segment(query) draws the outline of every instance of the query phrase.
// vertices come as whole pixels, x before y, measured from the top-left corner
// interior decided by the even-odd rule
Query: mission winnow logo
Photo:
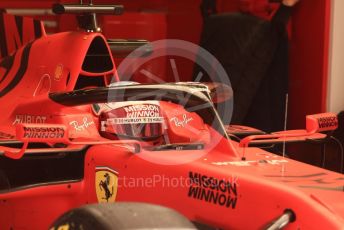
[[[237,186],[235,182],[227,181],[229,180],[219,179],[201,174],[199,173],[189,172],[190,186],[188,194],[188,197],[192,198],[222,206],[234,209],[236,206],[238,197],[237,196]]]

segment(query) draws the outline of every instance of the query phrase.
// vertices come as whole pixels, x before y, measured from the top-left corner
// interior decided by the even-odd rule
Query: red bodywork
[[[0,103],[3,111],[0,126],[1,136],[4,142],[20,139],[24,142],[23,135],[19,133],[25,127],[59,126],[68,131],[61,137],[64,141],[68,133],[69,142],[61,141],[67,145],[58,148],[52,145],[57,140],[52,139],[50,147],[43,148],[33,147],[29,148],[21,159],[8,161],[12,164],[35,157],[42,158],[58,153],[64,155],[83,155],[82,165],[71,165],[82,169],[81,178],[38,183],[1,190],[0,197],[0,229],[47,229],[55,219],[68,210],[83,205],[100,201],[97,195],[96,171],[100,168],[115,172],[119,182],[113,184],[115,201],[138,201],[164,205],[175,209],[193,221],[215,227],[227,229],[260,229],[266,227],[287,209],[293,210],[297,219],[286,228],[291,229],[341,229],[344,224],[344,179],[343,175],[281,157],[257,148],[245,148],[245,160],[241,159],[244,149],[238,143],[220,135],[208,125],[195,113],[187,112],[182,106],[167,102],[160,102],[167,126],[167,133],[172,143],[202,143],[204,148],[196,150],[172,150],[151,151],[143,148],[138,152],[129,147],[136,144],[143,146],[147,144],[133,141],[111,141],[100,136],[97,117],[91,112],[90,105],[80,106],[66,106],[49,99],[49,93],[76,90],[80,78],[89,77],[101,79],[106,87],[113,76],[117,79],[115,65],[103,35],[97,33],[67,32],[47,36],[43,32],[41,38],[35,39],[18,49],[13,55],[13,65],[8,68],[1,66]],[[85,63],[89,55],[102,49],[102,54],[110,58],[111,63],[104,66],[104,71],[93,71]],[[182,120],[184,114],[192,120],[183,126],[177,126],[172,118],[176,117]],[[23,177],[31,172],[19,167],[11,169],[10,173],[17,173]],[[15,156],[14,148],[0,147],[1,152],[10,151]],[[215,182],[219,183],[219,188],[211,185]],[[64,171],[65,167],[61,165],[60,172]],[[97,47],[95,51],[89,47]],[[91,84],[87,87],[99,86]],[[7,158],[1,155],[1,160]]]

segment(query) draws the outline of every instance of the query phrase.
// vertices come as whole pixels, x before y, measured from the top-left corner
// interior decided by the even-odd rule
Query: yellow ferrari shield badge
[[[98,201],[98,202],[103,203],[114,202],[116,198],[118,186],[118,173],[115,171],[107,167],[96,167],[95,184],[96,193]]]

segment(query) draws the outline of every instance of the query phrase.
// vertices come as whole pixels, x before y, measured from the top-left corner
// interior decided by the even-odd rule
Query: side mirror
[[[13,159],[20,159],[25,153],[28,147],[29,142],[35,142],[44,143],[48,142],[53,143],[68,143],[68,134],[67,129],[64,125],[44,124],[17,124],[16,127],[16,138],[24,143],[20,149],[7,147],[0,147],[0,151],[2,151],[6,157]]]
[[[310,115],[306,116],[306,127],[307,133],[314,133],[328,131],[333,131],[337,129],[338,127],[338,119],[336,114],[332,113],[322,113],[320,114]]]
[[[320,114],[310,115],[306,116],[306,130],[288,130],[266,135],[255,135],[249,136],[241,140],[239,146],[242,147],[248,147],[250,143],[269,144],[277,143],[290,142],[295,142],[304,141],[308,139],[321,139],[326,138],[326,134],[319,133],[319,132],[330,131],[335,131],[338,127],[338,119],[336,114],[332,113],[324,113]]]
[[[68,131],[66,127],[67,126],[62,125],[48,124],[18,124],[16,127],[16,135],[17,139],[23,142],[36,142],[43,143],[47,142],[54,143],[64,143],[68,142]]]

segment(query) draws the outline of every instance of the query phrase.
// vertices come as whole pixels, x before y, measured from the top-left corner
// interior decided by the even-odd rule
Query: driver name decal
[[[236,181],[231,181],[223,179],[219,179],[198,173],[193,172],[189,172],[190,185],[188,195],[188,197],[211,203],[225,207],[235,209],[237,203],[238,195]]]

